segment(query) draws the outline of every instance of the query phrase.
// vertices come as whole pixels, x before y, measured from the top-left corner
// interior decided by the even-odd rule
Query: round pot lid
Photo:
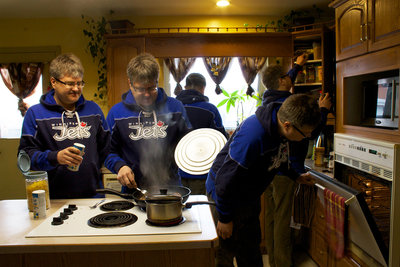
[[[25,173],[29,172],[30,168],[31,162],[29,155],[23,150],[21,150],[18,155],[17,161],[19,169],[24,173]]]
[[[175,150],[175,161],[180,169],[192,175],[202,175],[207,173],[216,157],[227,141],[224,135],[220,132],[216,130],[208,128],[202,128],[191,131],[180,140]]]

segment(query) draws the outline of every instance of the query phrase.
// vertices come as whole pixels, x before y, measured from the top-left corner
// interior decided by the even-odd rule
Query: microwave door
[[[394,79],[382,79],[378,81],[378,93],[376,115],[376,125],[381,127],[396,128],[398,127],[398,112],[399,90],[399,85],[398,80]]]

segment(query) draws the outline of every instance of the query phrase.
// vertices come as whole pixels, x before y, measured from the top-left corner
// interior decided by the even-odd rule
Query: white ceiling
[[[192,15],[231,15],[229,16],[243,15],[248,16],[252,15],[273,16],[280,16],[288,14],[291,10],[295,10],[305,8],[310,8],[314,4],[321,8],[326,7],[331,0],[231,0],[231,5],[224,8],[217,8],[215,4],[217,0],[115,0],[0,0],[0,18],[37,18],[60,17],[78,17],[83,14],[89,16],[107,15],[111,9],[118,16],[169,16]]]

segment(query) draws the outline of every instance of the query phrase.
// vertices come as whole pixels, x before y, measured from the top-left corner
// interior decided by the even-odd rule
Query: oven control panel
[[[334,139],[335,161],[339,162],[344,164],[378,176],[388,180],[392,180],[395,163],[395,153],[398,148],[398,145],[392,143],[376,140],[363,138],[342,134],[335,133]]]

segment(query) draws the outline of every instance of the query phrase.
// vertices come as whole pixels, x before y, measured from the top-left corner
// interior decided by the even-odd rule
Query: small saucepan
[[[182,212],[183,208],[190,208],[194,205],[206,204],[211,205],[215,205],[215,203],[207,201],[200,201],[188,202],[184,205],[182,197],[174,195],[154,195],[152,196],[147,196],[145,201],[146,203],[146,208],[147,218],[149,222],[156,224],[163,224],[180,221],[182,218]]]
[[[133,199],[138,206],[142,208],[146,208],[146,204],[145,200],[148,195],[148,197],[155,196],[169,196],[169,195],[181,197],[183,203],[186,202],[191,192],[189,188],[182,186],[165,185],[163,186],[155,186],[144,188],[147,192],[144,196],[141,191],[133,189],[133,193],[123,193],[116,190],[111,189],[107,188],[103,189],[97,189],[95,192],[103,194],[110,194],[117,195],[123,198],[128,199]]]

